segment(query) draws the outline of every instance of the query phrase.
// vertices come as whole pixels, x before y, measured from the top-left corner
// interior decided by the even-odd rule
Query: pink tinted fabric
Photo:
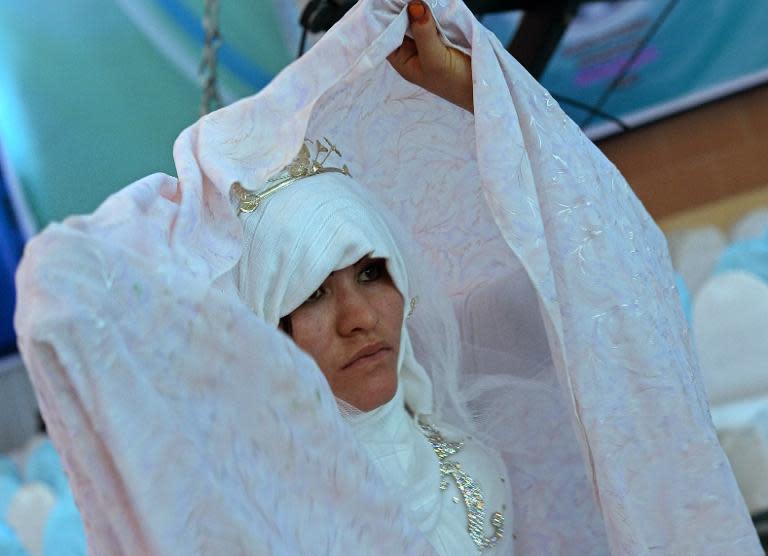
[[[468,392],[483,433],[501,449],[512,484],[515,555],[761,554],[755,533],[713,429],[686,326],[676,295],[665,240],[618,171],[459,1],[434,1],[433,11],[449,41],[473,54],[475,117],[403,81],[388,67],[385,56],[400,44],[408,23],[403,1],[360,1],[309,53],[285,70],[262,92],[204,118],[181,134],[174,149],[179,179],[154,174],[113,195],[94,214],[53,225],[29,244],[18,275],[17,332],[52,436],[68,467],[93,554],[431,554],[429,546],[384,487],[338,413],[334,399],[316,366],[285,337],[256,318],[238,299],[228,275],[240,256],[240,228],[227,199],[232,181],[254,189],[296,154],[304,137],[327,136],[337,143],[354,176],[387,204],[416,242],[436,282],[452,298],[461,334],[462,385],[497,383],[506,387]],[[436,408],[452,396],[453,381],[434,376]],[[522,386],[511,390],[509,376]]]

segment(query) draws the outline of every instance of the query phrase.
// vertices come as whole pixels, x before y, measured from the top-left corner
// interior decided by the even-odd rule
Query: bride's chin
[[[343,395],[337,396],[342,400],[362,412],[370,412],[392,400],[396,393],[397,389],[397,378],[396,369],[370,378],[364,388],[354,392],[348,392]]]

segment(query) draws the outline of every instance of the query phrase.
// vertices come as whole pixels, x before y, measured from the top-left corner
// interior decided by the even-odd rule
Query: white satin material
[[[431,532],[439,523],[443,500],[439,486],[439,466],[437,458],[426,438],[420,432],[414,420],[405,409],[402,388],[398,388],[396,395],[387,403],[372,411],[346,417],[359,441],[363,445],[377,470],[387,485],[395,491],[406,507],[408,515],[424,534]]]
[[[358,440],[362,443],[375,467],[389,487],[402,499],[409,517],[426,536],[440,556],[463,556],[479,552],[467,532],[467,509],[453,480],[445,491],[440,489],[439,463],[432,447],[422,432],[415,417],[408,413],[403,404],[402,389],[399,388],[394,398],[386,404],[370,412],[353,415],[347,417]],[[444,424],[436,424],[437,429],[449,440],[464,440],[465,446],[450,459],[459,462],[464,470],[480,483],[486,504],[486,528],[490,535],[489,516],[496,511],[504,513],[506,531],[512,531],[513,516],[507,475],[499,454],[485,449],[462,433]],[[503,538],[498,545],[481,553],[485,556],[500,554],[514,555],[514,550],[510,542]]]

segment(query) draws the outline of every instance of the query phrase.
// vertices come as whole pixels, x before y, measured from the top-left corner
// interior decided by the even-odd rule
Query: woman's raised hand
[[[441,41],[435,22],[426,4],[420,0],[410,1],[407,8],[410,24],[410,31],[414,38],[405,37],[402,45],[388,56],[388,60],[395,70],[405,79],[473,113],[473,96],[471,60],[466,54],[447,46]]]

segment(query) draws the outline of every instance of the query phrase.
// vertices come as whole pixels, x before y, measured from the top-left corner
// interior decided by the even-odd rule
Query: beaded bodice
[[[445,439],[438,430],[420,419],[419,426],[430,443],[440,463],[441,480],[440,485],[440,490],[446,490],[450,484],[449,479],[453,480],[463,499],[467,514],[467,531],[476,547],[481,551],[495,546],[503,537],[504,516],[498,511],[491,515],[490,522],[493,532],[490,536],[485,537],[485,525],[486,519],[485,502],[480,484],[462,468],[460,462],[448,458],[460,451],[463,446],[463,442],[452,442]],[[457,496],[454,500],[457,504],[460,500]]]

